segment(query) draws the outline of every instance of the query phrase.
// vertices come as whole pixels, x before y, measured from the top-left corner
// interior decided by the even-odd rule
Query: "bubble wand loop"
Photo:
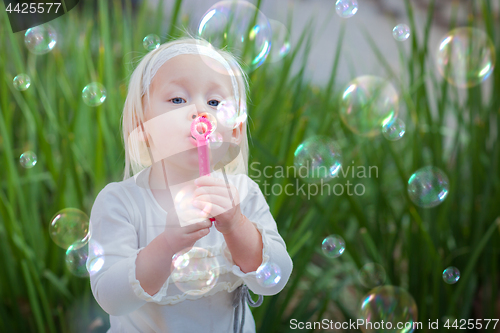
[[[212,131],[212,124],[207,118],[199,116],[192,121],[191,128],[191,133],[196,140],[198,150],[199,168],[199,173],[201,177],[210,173],[210,162],[208,146],[208,137]],[[210,221],[214,222],[216,218],[210,218]]]

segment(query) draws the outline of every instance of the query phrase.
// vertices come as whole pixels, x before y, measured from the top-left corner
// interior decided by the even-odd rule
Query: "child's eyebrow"
[[[168,89],[170,85],[176,85],[184,88],[186,84],[186,83],[184,80],[180,79],[173,79],[169,81],[164,86],[164,90]],[[227,88],[220,84],[215,81],[209,81],[208,83],[217,89],[223,90],[225,93],[229,93],[227,90]]]

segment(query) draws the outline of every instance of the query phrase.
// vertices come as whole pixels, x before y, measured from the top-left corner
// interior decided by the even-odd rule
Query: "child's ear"
[[[232,134],[231,142],[234,143],[235,143],[238,145],[241,143],[243,134],[243,126],[244,122],[240,122],[238,126],[237,127],[233,129]]]

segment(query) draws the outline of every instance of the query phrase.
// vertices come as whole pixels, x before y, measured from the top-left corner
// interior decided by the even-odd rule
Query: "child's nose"
[[[199,111],[198,113],[197,109],[194,109],[188,113],[188,119],[191,120],[196,119],[194,118],[198,117]]]

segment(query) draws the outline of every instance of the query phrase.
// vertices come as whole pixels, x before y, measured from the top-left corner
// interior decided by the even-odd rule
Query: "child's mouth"
[[[197,140],[191,135],[189,138],[191,143],[195,146],[197,146]]]

